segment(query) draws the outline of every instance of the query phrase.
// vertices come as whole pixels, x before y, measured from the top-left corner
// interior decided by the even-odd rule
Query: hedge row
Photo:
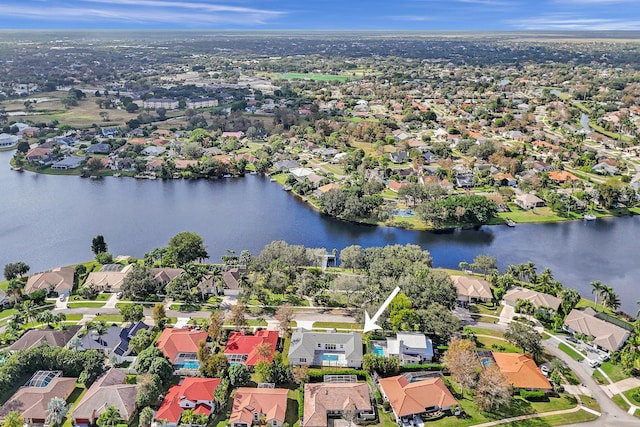
[[[400,371],[403,372],[426,371],[443,371],[446,369],[444,365],[437,363],[428,363],[424,364],[409,364],[401,366]]]
[[[530,391],[522,389],[520,389],[520,393],[519,391],[520,396],[529,401],[544,401],[548,400],[548,399],[544,391],[540,390],[536,391]]]

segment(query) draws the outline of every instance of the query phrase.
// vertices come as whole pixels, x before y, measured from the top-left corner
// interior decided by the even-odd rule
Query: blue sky
[[[530,30],[640,30],[640,0],[2,0],[0,6],[0,29],[192,29],[213,30],[236,29],[271,30],[484,30],[507,31]]]

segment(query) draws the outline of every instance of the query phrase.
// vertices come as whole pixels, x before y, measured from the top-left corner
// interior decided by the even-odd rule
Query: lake
[[[110,177],[100,180],[83,179],[76,176],[57,176],[11,171],[8,163],[14,152],[0,152],[0,267],[10,262],[25,261],[31,266],[31,273],[92,258],[91,239],[99,234],[104,235],[111,254],[140,257],[156,247],[165,246],[171,237],[182,231],[194,231],[203,237],[212,262],[219,262],[228,248],[239,252],[246,248],[256,255],[264,245],[274,240],[284,240],[292,244],[339,250],[355,243],[364,247],[413,243],[429,250],[436,266],[454,268],[462,261],[471,262],[477,254],[496,256],[501,270],[510,264],[534,262],[540,273],[544,267],[550,267],[556,279],[591,298],[589,282],[599,280],[615,289],[621,297],[624,311],[635,314],[637,310],[640,244],[640,217],[601,219],[592,222],[578,221],[553,224],[519,224],[513,228],[505,226],[484,226],[474,230],[460,230],[438,233],[361,225],[339,221],[320,214],[268,179],[252,175],[215,181],[172,180],[168,181]]]

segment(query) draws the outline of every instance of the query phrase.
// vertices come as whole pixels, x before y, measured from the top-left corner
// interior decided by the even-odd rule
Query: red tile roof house
[[[230,427],[249,427],[255,424],[261,423],[263,425],[273,427],[281,427],[285,421],[287,402],[288,389],[274,388],[262,388],[258,389],[254,388],[243,387],[238,389],[234,398],[232,410],[229,421]]]
[[[247,335],[242,332],[234,332],[230,334],[224,353],[230,364],[243,364],[249,367],[253,367],[259,362],[263,360],[270,363],[273,359],[274,352],[275,352],[279,336],[277,331],[258,330],[254,335]],[[271,354],[266,357],[261,356],[258,354],[258,347],[266,343],[271,347]]]
[[[196,369],[200,366],[197,357],[197,353],[200,341],[206,341],[208,336],[207,332],[203,331],[184,329],[168,328],[163,330],[157,341],[156,345],[167,357],[172,364],[178,368],[192,369]]]
[[[50,290],[59,294],[69,296],[73,287],[74,267],[59,267],[47,272],[35,274],[30,277],[29,278],[23,292],[26,295],[44,288],[49,295]]]
[[[77,378],[61,377],[62,371],[37,371],[25,385],[17,390],[11,397],[0,409],[0,419],[4,419],[10,411],[18,411],[24,419],[25,426],[44,425],[48,414],[48,404],[54,396],[66,400],[70,396],[76,386]]]
[[[94,424],[100,415],[105,412],[109,406],[113,406],[117,408],[120,414],[120,418],[126,422],[130,420],[136,409],[136,397],[139,387],[135,384],[126,384],[126,372],[115,368],[111,368],[90,387],[84,395],[71,414],[75,427],[82,427]]]
[[[215,410],[215,405],[213,399],[213,393],[222,380],[215,378],[185,378],[181,383],[170,388],[154,418],[157,420],[165,420],[164,426],[169,427],[176,427],[184,411],[192,408],[196,414],[210,416]]]
[[[383,395],[389,402],[397,421],[400,422],[402,419],[411,421],[416,417],[417,425],[419,425],[423,415],[428,416],[428,414],[437,414],[442,411],[451,410],[457,405],[457,401],[445,385],[441,377],[429,378],[412,382],[410,378],[406,375],[384,378],[379,380],[379,385]]]

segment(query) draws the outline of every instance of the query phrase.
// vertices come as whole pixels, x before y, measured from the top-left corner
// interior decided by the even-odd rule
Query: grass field
[[[123,322],[123,317],[120,315],[102,314],[100,315],[95,317],[94,321],[99,321],[101,320],[107,322]]]
[[[317,321],[319,322],[314,322],[313,327],[316,328],[324,328],[347,329],[357,329],[361,330],[364,325],[357,323],[325,322],[321,322]]]
[[[355,79],[358,77],[353,77],[342,75],[316,74],[312,73],[284,73],[280,74],[271,75],[275,78],[288,80],[297,79],[307,80],[324,81],[335,81],[344,82],[351,79]]]
[[[612,401],[626,412],[627,411],[628,411],[630,407],[629,405],[623,398],[619,393],[611,398]]]
[[[617,382],[630,377],[630,375],[626,374],[622,368],[618,365],[613,364],[610,360],[601,364],[601,368],[613,382]]]
[[[577,352],[570,347],[564,343],[560,343],[558,347],[561,350],[567,354],[575,360],[580,361],[584,360],[584,356],[581,354]]]
[[[633,395],[636,391],[640,390],[640,387],[634,389],[628,390],[623,393],[627,398],[631,402],[635,405],[638,406],[640,406],[640,401],[634,399]]]
[[[70,302],[67,304],[68,308],[101,308],[107,303],[103,302],[86,301],[83,301],[79,302]]]

